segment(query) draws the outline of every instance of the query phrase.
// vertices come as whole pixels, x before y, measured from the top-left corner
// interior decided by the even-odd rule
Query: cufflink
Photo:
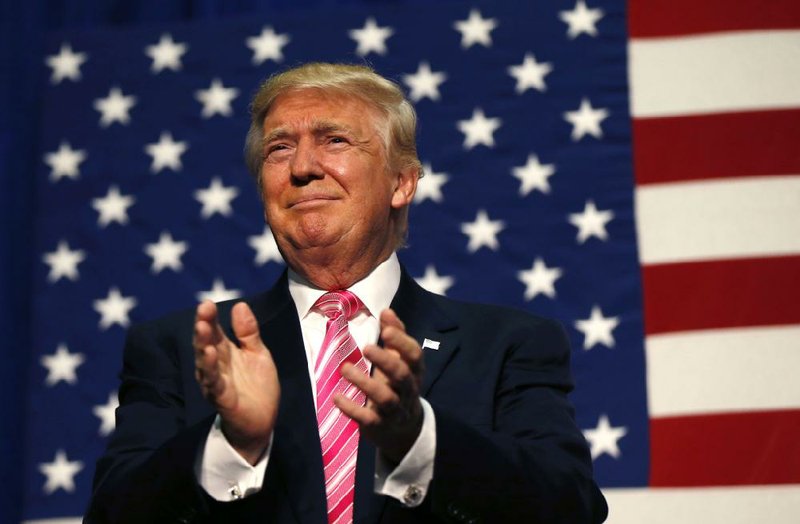
[[[243,495],[240,488],[237,484],[233,484],[228,490],[228,494],[230,495],[232,501],[233,500],[239,500],[243,498]]]
[[[419,487],[415,485],[410,485],[406,490],[403,496],[403,501],[406,506],[414,506],[418,505],[421,501],[423,497],[422,491]]]

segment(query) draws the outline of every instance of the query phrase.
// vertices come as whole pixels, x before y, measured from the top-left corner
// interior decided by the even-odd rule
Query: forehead
[[[282,93],[276,97],[265,117],[264,130],[268,132],[278,127],[286,127],[298,131],[306,127],[313,127],[322,122],[326,124],[338,124],[356,131],[378,131],[385,119],[378,109],[372,104],[357,96],[345,93],[324,91],[312,88],[306,88]]]

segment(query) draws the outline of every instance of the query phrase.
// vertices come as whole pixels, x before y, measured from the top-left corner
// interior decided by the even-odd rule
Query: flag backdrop
[[[242,159],[248,100],[261,79],[286,66],[312,60],[366,62],[407,89],[419,115],[419,150],[426,172],[412,208],[409,243],[399,255],[412,275],[429,289],[455,298],[507,304],[561,320],[572,337],[577,421],[589,443],[598,480],[610,500],[610,522],[795,523],[800,513],[800,122],[800,7],[794,1],[649,1],[566,1],[397,3],[275,10],[272,14],[216,21],[50,34],[41,66],[43,102],[37,160],[31,351],[26,412],[22,512],[25,522],[78,521],[90,496],[93,467],[111,431],[125,327],[209,298],[220,300],[264,290],[284,270]]]

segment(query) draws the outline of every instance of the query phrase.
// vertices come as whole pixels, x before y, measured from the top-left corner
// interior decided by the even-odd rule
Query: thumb
[[[262,350],[264,347],[260,337],[257,321],[249,306],[245,302],[240,302],[234,306],[231,313],[232,325],[235,334],[240,343],[243,350]]]

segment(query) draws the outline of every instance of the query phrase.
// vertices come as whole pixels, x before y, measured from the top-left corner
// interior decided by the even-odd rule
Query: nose
[[[318,154],[314,143],[307,140],[301,140],[298,144],[291,159],[290,166],[290,170],[293,182],[299,185],[303,185],[315,179],[324,177],[319,161]]]

